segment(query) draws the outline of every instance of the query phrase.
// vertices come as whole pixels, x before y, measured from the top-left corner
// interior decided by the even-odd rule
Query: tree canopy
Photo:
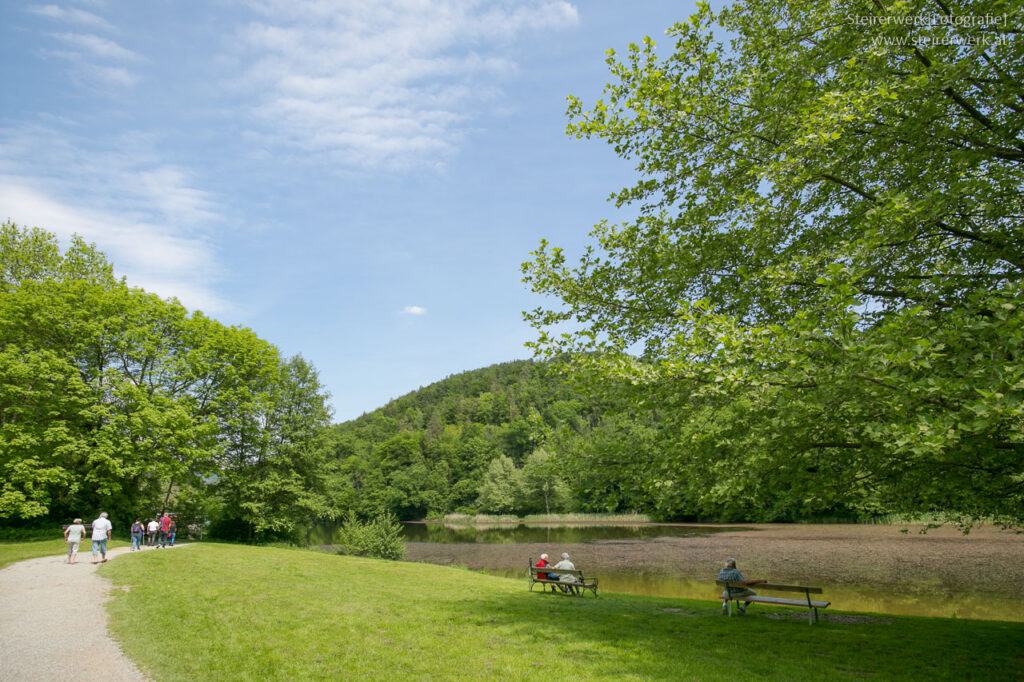
[[[282,359],[277,349],[245,328],[225,326],[197,312],[190,313],[174,299],[165,300],[114,278],[112,266],[100,251],[75,236],[64,251],[53,234],[8,223],[0,225],[0,440],[0,519],[8,523],[87,516],[104,509],[122,520],[169,510],[208,518],[216,508],[219,520],[244,538],[286,537],[299,526],[333,514],[322,479],[331,464],[323,436],[329,423],[326,396],[313,368],[301,358]]]
[[[606,59],[613,79],[592,107],[571,96],[568,133],[578,138],[600,137],[637,166],[638,181],[611,196],[617,206],[636,206],[638,218],[594,227],[594,244],[574,264],[561,249],[543,242],[524,266],[525,282],[558,302],[526,314],[539,333],[535,346],[540,355],[569,358],[582,384],[660,413],[663,420],[640,484],[665,513],[734,510],[763,520],[835,509],[947,512],[964,520],[988,516],[1018,525],[1024,518],[1024,312],[1023,308],[1024,48],[1020,3],[996,0],[949,2],[739,0],[717,13],[701,2],[695,15],[669,30],[675,48],[662,58],[650,38]]]

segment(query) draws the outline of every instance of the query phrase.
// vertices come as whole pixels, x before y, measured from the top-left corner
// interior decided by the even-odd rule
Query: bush
[[[393,560],[401,560],[405,554],[405,546],[402,537],[402,527],[394,515],[389,513],[364,522],[359,520],[354,512],[350,512],[347,519],[338,532],[338,542],[341,546],[339,553]]]

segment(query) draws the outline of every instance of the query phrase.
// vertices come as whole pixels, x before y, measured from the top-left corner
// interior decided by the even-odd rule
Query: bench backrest
[[[560,576],[565,575],[573,575],[582,582],[584,579],[583,572],[579,569],[556,569],[552,566],[544,567],[537,567],[531,558],[529,561],[529,574],[531,579],[537,579],[537,573],[553,573]]]
[[[820,587],[781,584],[765,583],[747,585],[742,582],[736,581],[715,580],[718,586],[736,588],[748,588],[760,590],[770,590],[799,592],[815,594],[821,594],[824,590]]]
[[[538,572],[543,573],[553,573],[560,576],[567,575],[572,575],[581,579],[583,578],[583,572],[578,569],[555,569],[552,567],[541,568],[534,566],[530,566],[531,575],[535,577]]]

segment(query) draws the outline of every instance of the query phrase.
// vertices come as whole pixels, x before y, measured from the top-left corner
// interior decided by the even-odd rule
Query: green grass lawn
[[[60,554],[66,556],[67,546],[62,537],[51,540],[47,540],[27,542],[7,543],[0,544],[0,569],[10,564],[29,559]],[[80,545],[80,556],[83,548]]]
[[[754,604],[751,616],[724,618],[716,602],[605,594],[598,600],[527,591],[527,582],[432,565],[381,561],[293,550],[204,543],[168,551],[123,556],[99,569],[119,587],[109,605],[112,629],[127,653],[156,680],[263,680],[348,679],[385,676],[390,679],[589,679],[648,680],[823,679],[873,677],[877,679],[1003,679],[1018,676],[1024,667],[1024,623],[866,616],[849,623],[823,622],[811,627],[800,610],[779,608],[782,619],[768,617],[769,609]]]
[[[10,564],[29,559],[55,555],[67,556],[67,546],[62,537],[58,536],[57,539],[27,542],[7,543],[0,543],[0,569]],[[80,544],[77,561],[91,561],[91,540],[86,537]],[[112,540],[108,542],[108,549],[129,545],[126,541]]]

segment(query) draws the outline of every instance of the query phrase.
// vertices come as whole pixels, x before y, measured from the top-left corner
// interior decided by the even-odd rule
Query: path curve
[[[0,570],[0,680],[43,682],[73,680],[77,682],[143,682],[147,679],[123,653],[118,644],[108,635],[106,610],[103,605],[112,590],[111,582],[98,575],[86,538],[75,565],[67,565],[65,556],[52,556],[22,561]],[[127,552],[128,548],[117,548],[107,552],[110,561]]]

